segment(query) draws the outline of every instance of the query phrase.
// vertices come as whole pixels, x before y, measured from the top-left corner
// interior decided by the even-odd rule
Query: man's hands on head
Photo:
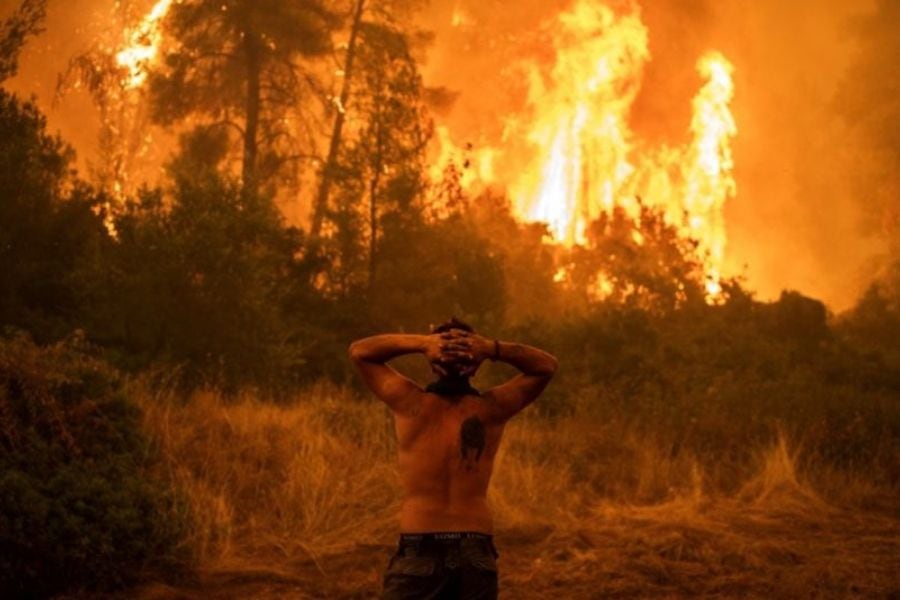
[[[394,411],[413,413],[423,391],[416,383],[400,374],[386,363],[399,356],[418,353],[424,354],[437,374],[443,377],[471,377],[486,358],[499,359],[519,370],[520,374],[501,385],[490,389],[484,395],[495,404],[497,420],[505,421],[533,402],[548,384],[558,367],[558,361],[550,354],[537,348],[523,344],[508,342],[497,342],[461,329],[452,330],[432,335],[404,334],[382,334],[355,341],[350,345],[349,354],[367,386]]]
[[[451,331],[427,335],[425,343],[424,354],[437,372],[443,376],[448,376],[451,371],[458,374],[467,376],[468,364],[471,360],[471,354],[468,350],[468,346],[460,341],[458,334],[459,330],[451,330]]]
[[[474,333],[459,329],[454,329],[443,334],[445,343],[444,353],[446,358],[458,365],[460,374],[467,377],[474,375],[480,365],[484,360],[493,356],[495,346],[493,341]]]

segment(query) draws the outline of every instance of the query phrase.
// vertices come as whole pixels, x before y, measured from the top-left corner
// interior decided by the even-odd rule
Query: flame
[[[513,126],[504,133],[504,149],[482,148],[475,154],[490,152],[492,160],[489,174],[475,169],[462,184],[492,185],[495,174],[504,180],[518,215],[524,220],[545,222],[555,241],[566,245],[585,244],[588,223],[617,206],[637,221],[641,203],[661,210],[667,221],[683,235],[698,241],[698,256],[705,266],[707,297],[712,300],[722,292],[720,282],[726,242],[723,206],[736,192],[730,141],[738,132],[729,106],[733,96],[732,66],[723,55],[712,50],[701,57],[696,66],[704,82],[693,100],[688,142],[682,145],[653,147],[636,138],[629,125],[630,112],[642,84],[644,67],[649,60],[648,33],[635,3],[617,11],[597,0],[579,0],[549,24],[549,39],[556,53],[550,65],[531,63],[524,65],[530,81],[526,110],[506,118]],[[446,130],[439,131],[440,163],[459,153]],[[609,295],[612,281],[601,277],[601,294]],[[525,149],[514,141],[526,139]],[[500,164],[514,165],[504,171]]]
[[[456,4],[453,9],[451,20],[452,27],[465,27],[473,25],[473,20],[470,14],[462,7],[458,4]]]
[[[707,82],[694,99],[691,128],[694,138],[685,161],[683,203],[689,216],[690,236],[698,240],[701,250],[706,253],[707,280],[706,289],[709,296],[714,297],[721,293],[720,271],[724,256],[726,237],[723,208],[727,199],[736,193],[737,187],[733,175],[733,160],[729,141],[737,134],[737,128],[729,107],[734,91],[731,75],[733,67],[719,52],[709,52],[700,59],[697,69]]]
[[[128,44],[116,54],[116,63],[128,72],[123,85],[128,89],[140,88],[147,79],[147,67],[153,63],[159,53],[159,47],[162,40],[161,21],[167,14],[174,0],[158,0],[144,19],[127,34]]]
[[[442,178],[447,168],[452,165],[459,170],[459,183],[465,189],[471,189],[481,183],[494,181],[496,177],[494,166],[497,150],[490,147],[483,147],[476,150],[469,144],[464,148],[459,147],[453,142],[450,130],[445,126],[439,125],[434,128],[438,155],[429,168],[429,174],[432,180],[437,181]]]
[[[440,125],[435,129],[439,154],[431,169],[432,178],[439,179],[450,163],[460,167],[460,184],[468,189],[504,181],[519,218],[546,223],[554,241],[567,245],[586,243],[586,227],[602,214],[619,206],[637,222],[641,202],[662,211],[669,223],[678,228],[682,235],[698,241],[698,256],[705,266],[707,298],[713,300],[721,294],[721,278],[727,240],[722,207],[736,192],[730,143],[738,131],[729,107],[734,93],[732,66],[722,54],[713,50],[701,56],[696,67],[704,82],[692,102],[693,113],[688,132],[690,139],[684,145],[653,147],[636,138],[629,124],[631,110],[642,84],[645,64],[650,60],[648,33],[635,2],[618,2],[615,10],[600,0],[578,0],[549,23],[544,33],[555,54],[549,63],[524,62],[519,66],[528,78],[528,100],[521,114],[507,115],[502,149],[486,145],[457,147],[448,128]],[[157,60],[163,38],[161,24],[175,0],[158,0],[140,23],[126,33],[126,45],[114,55],[126,74],[123,83],[124,90],[138,90],[146,81],[148,68]],[[469,26],[472,18],[457,4],[450,19],[455,27]],[[608,295],[615,283],[603,276],[597,280],[601,295]],[[639,233],[635,231],[635,243],[644,243]]]
[[[581,1],[570,11],[561,14],[553,31],[553,44],[558,53],[548,78],[543,76],[538,66],[531,66],[530,100],[533,116],[527,138],[539,152],[533,168],[526,169],[509,188],[521,215],[528,220],[546,222],[555,239],[568,244],[583,243],[585,227],[603,211],[611,209],[622,196],[620,192],[635,170],[629,159],[631,136],[627,123],[629,109],[638,91],[644,62],[649,58],[647,31],[636,13],[619,18],[605,5]]]

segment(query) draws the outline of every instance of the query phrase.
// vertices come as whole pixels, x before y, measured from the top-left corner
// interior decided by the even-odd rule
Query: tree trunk
[[[258,135],[260,108],[260,82],[261,76],[260,53],[257,37],[250,31],[246,31],[244,37],[244,48],[247,72],[247,93],[245,101],[245,125],[243,145],[242,182],[244,193],[252,195],[256,193],[258,184],[257,175]]]
[[[370,200],[370,228],[369,251],[369,262],[368,285],[369,289],[372,289],[374,285],[376,264],[377,238],[377,190],[380,178],[380,172],[375,172],[370,182],[370,188],[369,192]]]
[[[314,237],[319,235],[327,206],[340,146],[347,105],[349,98],[352,71],[356,52],[356,44],[365,4],[365,0],[357,0],[345,60],[343,81],[326,160],[322,168],[320,179],[320,184],[313,209],[310,232]]]
[[[378,230],[377,215],[377,209],[378,189],[383,169],[383,132],[379,115],[376,115],[376,146],[371,178],[369,182],[369,223],[370,227],[368,288],[370,291],[374,288],[377,262],[377,234]]]

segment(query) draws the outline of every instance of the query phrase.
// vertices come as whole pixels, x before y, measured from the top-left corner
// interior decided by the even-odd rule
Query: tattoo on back
[[[460,430],[460,442],[461,458],[464,463],[466,470],[472,471],[477,469],[477,463],[483,453],[485,445],[485,428],[478,416],[474,415],[467,418],[462,424]]]

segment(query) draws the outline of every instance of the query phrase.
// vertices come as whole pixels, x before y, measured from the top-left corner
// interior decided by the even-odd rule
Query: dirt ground
[[[793,491],[761,501],[679,501],[653,507],[602,507],[578,526],[500,529],[494,534],[499,552],[501,599],[670,598],[900,598],[900,518],[892,511],[873,511],[867,514],[831,508]],[[116,596],[146,600],[260,598],[377,599],[383,570],[394,547],[391,539],[381,544],[358,545],[342,552],[324,556],[274,557],[266,564],[196,574],[176,585],[152,583]]]

